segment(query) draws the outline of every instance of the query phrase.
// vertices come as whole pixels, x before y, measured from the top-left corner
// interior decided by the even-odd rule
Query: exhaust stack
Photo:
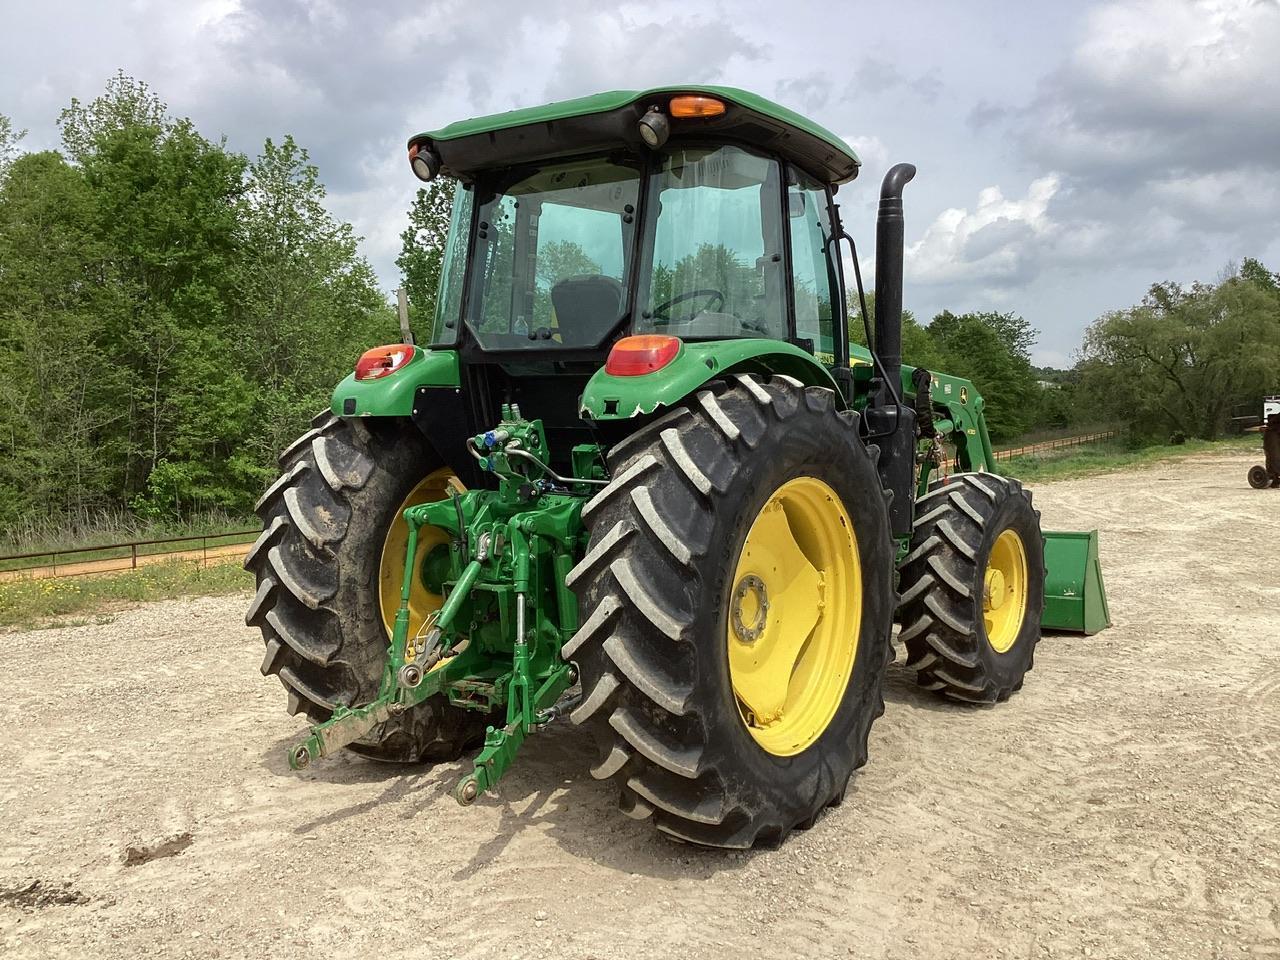
[[[892,167],[885,176],[882,183],[877,222],[875,281],[875,348],[891,391],[900,394],[901,368],[904,227],[902,195],[905,185],[915,177],[916,169],[913,164],[901,163]]]
[[[902,190],[916,175],[915,165],[900,163],[891,168],[883,179],[877,222],[875,282],[875,338],[873,346],[878,368],[865,415],[869,440],[880,447],[879,470],[883,486],[894,494],[889,506],[891,531],[896,538],[909,536],[913,526],[916,437],[916,410],[904,402],[901,371],[904,228]]]

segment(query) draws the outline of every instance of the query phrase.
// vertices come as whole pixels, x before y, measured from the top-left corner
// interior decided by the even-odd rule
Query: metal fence
[[[1004,460],[1009,460],[1019,456],[1034,454],[1113,439],[1119,436],[1119,431],[1115,429],[1078,436],[1054,439],[995,452],[994,456],[997,461]]]
[[[136,569],[141,565],[168,560],[191,560],[205,566],[212,560],[224,560],[243,555],[260,531],[255,529],[216,534],[147,540],[0,556],[0,582],[21,579],[40,579]],[[1113,439],[1120,434],[1116,429],[1077,436],[1053,439],[994,452],[996,461]],[[163,546],[170,549],[150,549]]]
[[[211,560],[228,559],[245,553],[260,531],[256,529],[223,533],[137,541],[0,556],[0,580],[39,579],[136,569],[141,565],[168,560],[190,560],[206,566]]]

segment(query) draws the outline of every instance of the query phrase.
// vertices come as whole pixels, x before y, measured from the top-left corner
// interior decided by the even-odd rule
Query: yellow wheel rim
[[[1026,612],[1029,580],[1026,551],[1020,536],[1013,529],[1006,529],[997,538],[992,547],[984,576],[983,603],[983,622],[988,643],[999,653],[1004,653],[1011,649],[1021,631]]]
[[[393,631],[396,614],[399,607],[408,539],[408,526],[403,517],[404,510],[413,505],[441,500],[449,496],[450,484],[462,490],[462,485],[448,468],[441,468],[429,474],[412,489],[399,506],[384,541],[379,568],[379,596],[381,616],[389,639]],[[410,595],[409,637],[415,636],[429,614],[442,607],[444,597],[429,590],[421,581],[419,572]],[[436,547],[449,542],[450,535],[440,528],[428,526],[419,531],[414,563],[414,571],[421,571],[423,562],[429,552]]]
[[[803,476],[781,485],[766,502],[749,529],[732,579],[726,628],[730,677],[741,718],[753,738],[768,753],[779,756],[796,756],[815,742],[831,722],[844,697],[856,658],[863,599],[857,539],[852,522],[838,495],[823,481]]]

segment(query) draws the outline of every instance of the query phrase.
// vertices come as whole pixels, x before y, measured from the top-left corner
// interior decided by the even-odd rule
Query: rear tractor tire
[[[402,421],[364,422],[337,418],[325,412],[279,459],[283,474],[266,491],[255,508],[265,527],[246,557],[245,567],[256,574],[257,589],[245,622],[261,628],[266,648],[261,673],[278,677],[288,693],[288,711],[319,723],[329,718],[335,705],[358,706],[374,700],[380,684],[403,571],[407,527],[400,515],[408,505],[444,497],[448,475],[417,429]],[[487,715],[454,707],[436,696],[405,715],[380,725],[349,749],[374,759],[396,762],[453,760],[483,740]],[[417,622],[441,601],[418,585],[410,606]],[[446,537],[442,531],[425,528],[419,556]]]
[[[916,670],[919,684],[948,698],[985,704],[1003,701],[1022,687],[1026,673],[1031,669],[1044,605],[1044,540],[1030,494],[1014,479],[984,473],[958,474],[934,483],[916,505],[916,523],[909,552],[900,565],[900,635],[908,654],[907,666]]]
[[[874,451],[859,439],[857,413],[838,411],[833,392],[778,376],[766,381],[740,375],[713,385],[617,445],[608,455],[613,480],[582,511],[591,543],[568,580],[579,599],[584,623],[563,651],[579,668],[584,698],[570,717],[593,731],[601,750],[591,774],[618,784],[622,811],[684,842],[735,848],[779,842],[793,829],[810,827],[825,808],[841,802],[852,772],[866,762],[869,729],[883,710],[881,687],[893,617],[893,544]]]

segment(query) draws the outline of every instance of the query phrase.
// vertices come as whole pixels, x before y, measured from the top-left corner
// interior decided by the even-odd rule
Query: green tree
[[[1255,258],[1244,258],[1238,273],[1239,279],[1252,283],[1273,294],[1280,295],[1280,273],[1275,273],[1271,271]]]
[[[168,117],[164,104],[141,82],[117,73],[104,94],[86,105],[74,100],[59,118],[66,152],[79,166],[94,197],[94,234],[111,252],[111,267],[120,295],[128,301],[127,321],[103,330],[107,355],[129,375],[130,389],[125,425],[128,454],[122,496],[127,500],[145,488],[148,474],[164,459],[192,462],[196,503],[225,505],[235,499],[226,486],[227,461],[238,439],[234,416],[212,418],[205,414],[234,370],[209,378],[209,367],[221,361],[235,332],[232,310],[234,269],[240,254],[236,208],[245,167],[245,159],[202,137],[188,120]]]
[[[418,189],[408,213],[409,224],[401,234],[401,251],[396,261],[408,299],[410,320],[417,342],[430,343],[444,252],[452,210],[455,180],[437,179]]]
[[[1031,426],[1039,389],[1035,382],[1028,356],[1034,334],[1029,342],[1025,333],[1028,329],[1024,321],[1010,314],[984,313],[955,314],[945,310],[935,317],[928,328],[930,335],[943,350],[950,366],[948,372],[971,380],[984,398],[986,420],[992,439],[999,442],[1016,439]]]
[[[260,483],[275,472],[274,457],[304,428],[310,416],[327,405],[332,388],[349,370],[362,349],[397,338],[395,315],[377,288],[372,268],[358,252],[358,240],[350,225],[334,218],[324,206],[326,191],[305,149],[288,136],[279,145],[268,139],[259,157],[250,165],[238,209],[245,252],[235,292],[241,327],[238,338],[245,379],[228,392],[227,403],[242,395],[248,408],[236,420],[246,426],[232,464],[238,476]]]
[[[15,130],[11,120],[6,116],[0,113],[0,182],[4,179],[11,165],[18,153],[20,141],[24,138],[27,132],[26,130]]]
[[[921,366],[932,371],[951,372],[948,367],[948,359],[942,346],[930,335],[929,330],[918,322],[910,309],[904,309],[902,313],[902,355],[904,363],[911,366]],[[847,326],[850,343],[868,346],[856,291],[850,293]],[[866,292],[868,318],[867,325],[874,336],[875,324],[875,292]]]
[[[18,157],[0,187],[0,367],[5,377],[5,403],[0,405],[0,526],[27,517],[56,514],[74,525],[123,484],[123,426],[130,403],[128,373],[114,361],[110,332],[129,323],[130,305],[120,292],[111,249],[96,236],[97,213],[94,198],[82,171],[66,163],[56,152],[40,152]]]
[[[977,319],[995,332],[1010,354],[1024,362],[1031,373],[1031,353],[1038,339],[1038,334],[1027,320],[1012,312],[1002,313],[990,311],[973,313],[966,315]],[[941,316],[950,316],[950,311],[944,311]]]
[[[268,141],[255,163],[200,135],[190,120],[174,118],[145,84],[120,73],[88,104],[75,99],[60,117],[64,150],[15,156],[19,135],[0,117],[0,312],[0,359],[6,382],[6,402],[0,405],[0,536],[21,522],[52,518],[75,524],[100,507],[130,506],[146,517],[174,517],[213,507],[247,510],[275,469],[276,453],[302,431],[363,348],[395,336],[394,313],[379,292],[350,227],[328,214],[318,173],[294,140]]]
[[[1080,394],[1131,424],[1136,432],[1150,437],[1169,430],[1210,439],[1222,430],[1232,404],[1253,401],[1280,382],[1280,295],[1272,273],[1252,259],[1218,285],[1197,283],[1187,287],[1169,282],[1153,285],[1140,305],[1099,317],[1086,333],[1083,351]]]
[[[143,134],[147,132],[159,137],[170,123],[165,103],[151,92],[147,84],[129,76],[121,70],[108,80],[104,93],[86,105],[75,97],[61,113],[58,121],[62,131],[63,146],[68,157],[74,162],[83,165],[101,153],[105,145],[117,139],[121,131],[128,130]]]

